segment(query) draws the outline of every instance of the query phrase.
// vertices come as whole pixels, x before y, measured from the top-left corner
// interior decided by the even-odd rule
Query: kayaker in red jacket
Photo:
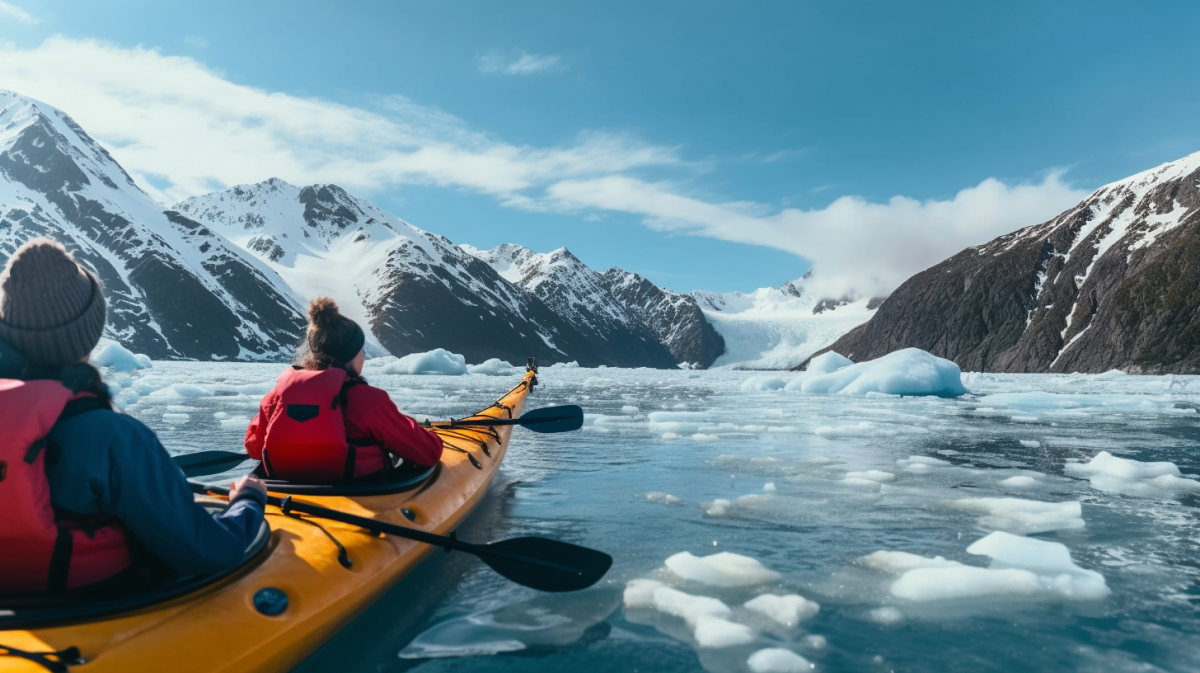
[[[340,314],[333,300],[321,296],[310,304],[307,337],[295,365],[281,374],[274,389],[262,399],[258,415],[250,424],[244,441],[249,456],[262,460],[268,476],[295,481],[334,482],[380,474],[390,466],[389,453],[421,466],[433,466],[441,459],[442,439],[402,413],[384,390],[368,385],[361,375],[365,358],[363,330],[353,321]]]

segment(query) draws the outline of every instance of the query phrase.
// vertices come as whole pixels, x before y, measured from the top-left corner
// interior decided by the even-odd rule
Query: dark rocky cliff
[[[910,278],[884,302],[874,317],[827,348],[858,361],[872,359],[901,348],[917,347],[954,361],[965,370],[1001,372],[1101,372],[1117,368],[1132,373],[1200,373],[1200,157],[1200,152],[1101,188],[1077,206],[1043,224],[1032,226],[964,251]]]

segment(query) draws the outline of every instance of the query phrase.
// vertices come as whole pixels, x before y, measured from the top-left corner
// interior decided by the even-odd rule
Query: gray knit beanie
[[[0,277],[0,337],[35,366],[58,367],[78,362],[88,355],[98,342],[105,323],[106,305],[98,279],[79,265],[60,243],[46,238],[37,238],[27,242],[12,255]]]

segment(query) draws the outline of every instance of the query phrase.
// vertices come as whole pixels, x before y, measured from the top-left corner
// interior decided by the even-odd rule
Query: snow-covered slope
[[[806,291],[804,279],[786,283],[779,288],[763,288],[750,293],[735,292],[723,293],[696,291],[692,293],[708,319],[724,339],[726,351],[712,366],[751,369],[786,369],[796,366],[849,331],[868,320],[874,312],[875,304],[867,299],[831,301],[819,298]]]
[[[951,360],[967,370],[1017,372],[1101,372],[1116,368],[1142,373],[1200,373],[1200,235],[1200,152],[1104,186],[1073,208],[1047,222],[1031,226],[964,251],[909,279],[890,297],[871,322],[840,340],[834,349],[858,359],[868,359],[901,347],[919,347]]]
[[[0,91],[0,265],[25,241],[39,235],[60,240],[100,276],[110,308],[105,335],[150,356],[210,359],[279,359],[287,356],[304,326],[296,302],[276,289],[283,284],[271,269],[196,222],[174,212],[167,211],[137,187],[121,167],[66,114],[50,106],[7,91]]]
[[[301,301],[322,294],[334,297],[349,314],[371,328],[373,346],[397,355],[445,348],[477,363],[494,357],[517,363],[532,355],[547,363],[575,360],[584,365],[672,367],[664,348],[610,328],[616,319],[605,304],[594,304],[588,287],[571,285],[574,295],[535,292],[506,279],[491,266],[439,235],[426,232],[333,185],[293,186],[276,178],[264,182],[188,199],[175,207],[183,214],[205,223],[260,259],[282,278],[290,295]]]
[[[520,245],[503,244],[491,250],[480,250],[464,245],[462,249],[492,266],[502,277],[535,295],[558,314],[590,336],[597,348],[641,360],[649,366],[669,368],[678,362],[667,347],[659,341],[658,336],[643,320],[615,297],[607,286],[603,276],[585,265],[565,247],[546,253],[538,253]]]

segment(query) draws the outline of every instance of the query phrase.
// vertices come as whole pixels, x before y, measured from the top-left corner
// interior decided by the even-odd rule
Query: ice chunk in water
[[[890,353],[878,359],[847,366],[830,373],[805,376],[800,386],[801,391],[807,393],[836,393],[854,395],[862,395],[872,392],[896,395],[934,395],[948,397],[963,395],[966,391],[961,382],[961,371],[956,364],[916,348],[908,348]]]
[[[1032,477],[1021,475],[1008,478],[1000,481],[999,484],[1009,488],[1027,488],[1039,485],[1041,483]]]
[[[814,669],[809,661],[799,654],[783,648],[766,648],[753,653],[746,662],[747,667],[754,673],[806,673]]]
[[[1032,533],[1083,528],[1085,523],[1081,515],[1081,505],[1078,501],[1060,502],[1056,503],[1015,498],[1001,498],[985,497],[954,500],[948,504],[955,509],[983,514],[979,521],[985,527],[1017,533]]]
[[[135,354],[117,343],[111,341],[105,344],[98,345],[97,349],[90,354],[89,361],[97,367],[111,367],[114,371],[125,372],[132,372],[139,369],[147,369],[152,368],[152,362],[148,356],[141,354]]]
[[[819,604],[796,594],[781,595],[769,594],[764,594],[745,602],[744,607],[760,614],[786,627],[796,627],[800,622],[817,614],[819,610]]]
[[[920,602],[987,597],[1020,598],[1054,598],[1070,600],[1092,600],[1106,597],[1110,593],[1102,574],[1075,566],[1066,545],[996,531],[967,547],[968,553],[990,556],[993,560],[989,567],[983,568],[943,561],[942,567],[917,567],[906,571],[892,584],[891,593],[900,598]],[[910,556],[903,561],[920,561],[921,557]],[[874,554],[862,560],[864,565]]]
[[[811,359],[805,371],[811,374],[825,374],[834,372],[854,364],[853,361],[833,351],[829,351]]]
[[[643,497],[648,502],[673,505],[682,503],[681,499],[673,495],[661,492],[650,492]]]
[[[846,478],[863,479],[878,482],[889,482],[894,481],[895,477],[893,473],[877,470],[868,470],[866,471],[851,471],[846,474]]]
[[[940,556],[929,558],[906,552],[880,550],[858,559],[858,563],[869,568],[883,572],[899,575],[914,569],[933,568],[947,568],[962,567],[961,563],[945,559]]]
[[[701,619],[696,623],[693,634],[698,646],[702,648],[721,648],[742,645],[752,642],[758,634],[748,626],[720,618],[712,617],[706,617]]]
[[[1088,478],[1094,488],[1104,491],[1149,497],[1167,495],[1180,490],[1200,492],[1200,481],[1182,476],[1177,466],[1171,462],[1144,462],[1116,457],[1103,450],[1087,463],[1067,463],[1063,470],[1068,474]]]
[[[752,377],[743,382],[740,387],[742,391],[770,391],[783,389],[787,383],[784,379],[777,377],[772,377],[759,376]]]
[[[384,366],[382,373],[392,375],[465,375],[469,373],[464,356],[450,352],[444,349],[439,348],[428,352],[410,354],[400,358]]]
[[[473,375],[505,376],[514,374],[523,370],[505,361],[498,358],[491,358],[480,364],[472,365],[467,365],[468,372]]]
[[[680,552],[668,558],[665,563],[667,569],[680,578],[712,586],[725,587],[751,586],[779,580],[780,575],[764,566],[757,560],[753,558],[728,552],[722,552],[700,558],[688,552]]]

